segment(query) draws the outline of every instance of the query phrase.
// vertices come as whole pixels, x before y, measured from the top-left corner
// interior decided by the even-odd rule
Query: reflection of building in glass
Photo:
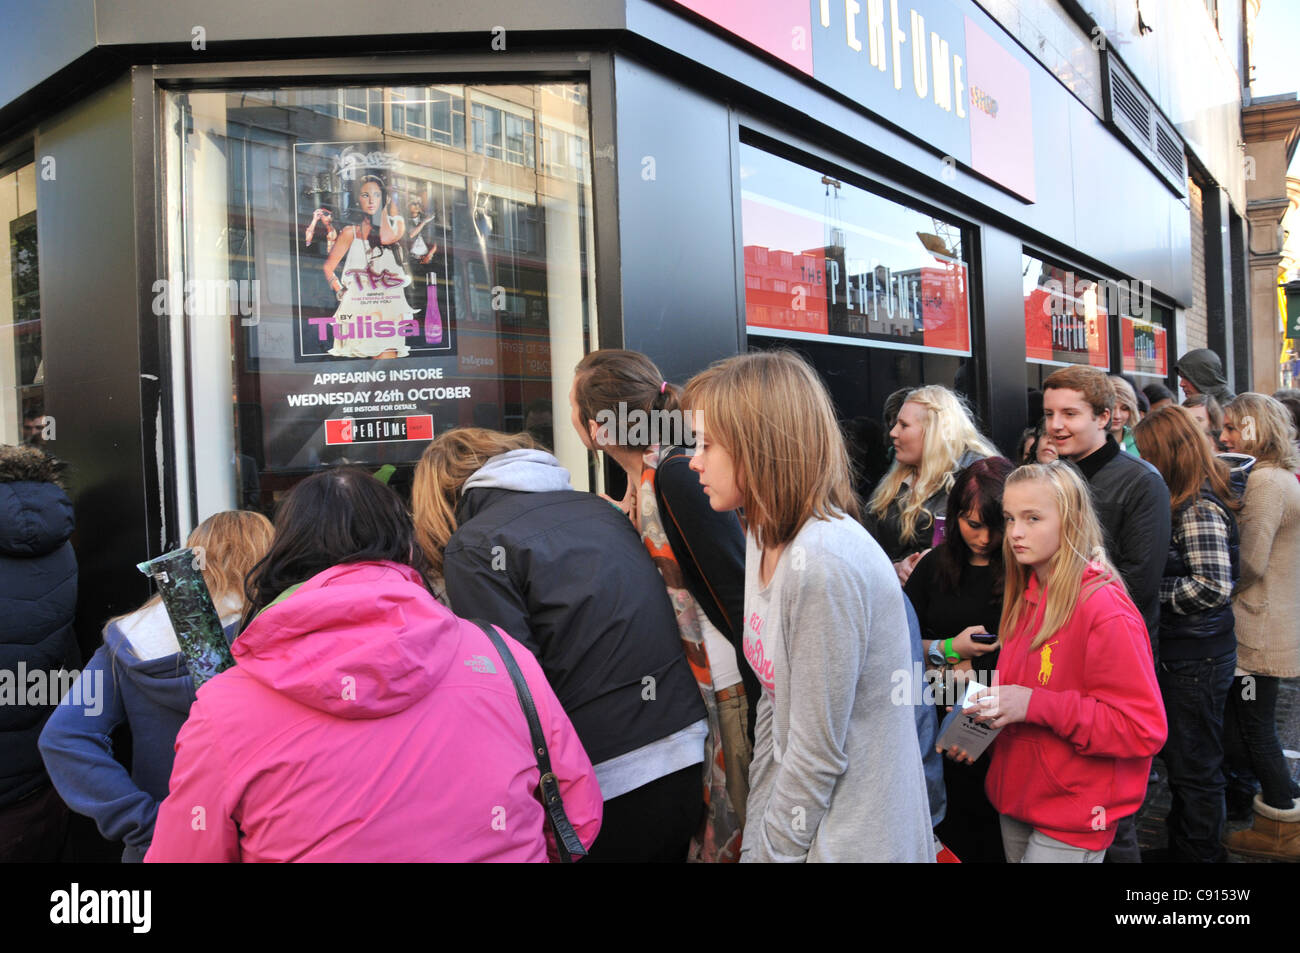
[[[826,263],[820,253],[799,253],[747,244],[744,249],[747,322],[759,326],[826,334],[827,328],[826,293]]]
[[[828,305],[831,316],[831,333],[855,336],[869,334],[896,337],[910,337],[923,331],[920,269],[895,271],[874,261],[870,265],[860,260],[847,260],[843,246],[829,246],[822,250],[830,275],[828,290]]]
[[[1027,359],[1053,363],[1079,363],[1105,367],[1109,364],[1109,316],[1105,293],[1099,293],[1100,285],[1094,280],[1053,264],[1025,256],[1025,276],[1036,266],[1038,271],[1033,283],[1026,286],[1025,305]]]

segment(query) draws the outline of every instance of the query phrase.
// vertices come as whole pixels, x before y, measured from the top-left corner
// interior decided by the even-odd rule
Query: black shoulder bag
[[[535,756],[540,774],[539,788],[542,804],[553,828],[560,863],[571,863],[586,856],[587,852],[566,815],[557,779],[553,773],[542,728],[530,690],[511,652],[493,626],[476,618],[473,622],[480,627],[496,648],[514,685],[521,706],[528,722]]]

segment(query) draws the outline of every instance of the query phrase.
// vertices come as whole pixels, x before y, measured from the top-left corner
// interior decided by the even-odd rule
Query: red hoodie
[[[1019,626],[1001,649],[996,676],[1000,685],[1024,685],[1032,690],[1025,722],[1006,726],[994,743],[986,790],[994,809],[1066,844],[1093,851],[1107,849],[1115,837],[1115,822],[1138,811],[1145,796],[1152,758],[1167,738],[1166,715],[1154,671],[1152,654],[1143,618],[1118,582],[1095,588],[1101,572],[1090,566],[1084,573],[1082,598],[1066,624],[1036,649],[1029,649],[1031,633],[1041,618],[1043,591],[1033,575],[1023,597],[1029,607]]]

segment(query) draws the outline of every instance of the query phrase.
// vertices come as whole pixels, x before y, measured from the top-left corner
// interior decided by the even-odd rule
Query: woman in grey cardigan
[[[717,363],[687,384],[686,401],[692,412],[698,446],[692,464],[715,511],[743,509],[747,526],[744,655],[762,682],[741,861],[852,861],[933,862],[934,852],[926,789],[912,708],[891,702],[891,688],[911,671],[912,657],[902,593],[888,558],[857,521],[847,455],[829,397],[812,368],[791,352],[745,354]]]

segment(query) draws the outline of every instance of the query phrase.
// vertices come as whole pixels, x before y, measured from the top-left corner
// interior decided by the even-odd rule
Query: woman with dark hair
[[[1053,439],[1048,432],[1044,418],[1036,427],[1024,430],[1020,442],[1020,446],[1023,452],[1020,461],[1020,465],[1036,463],[1046,464],[1058,459],[1058,454]]]
[[[396,258],[406,228],[395,193],[390,194],[383,180],[375,175],[366,175],[357,182],[357,205],[362,217],[358,223],[345,226],[340,232],[323,266],[326,278],[340,303],[330,324],[334,343],[327,353],[339,357],[372,358],[396,358],[410,355],[404,337],[418,333],[419,328],[403,289],[412,282]],[[344,266],[342,279],[335,273],[342,262]]]
[[[1142,394],[1147,398],[1151,412],[1166,406],[1176,403],[1175,395],[1163,384],[1158,382],[1154,382],[1142,388]]]
[[[936,683],[945,686],[939,700],[941,708],[958,704],[967,678],[987,685],[997,660],[996,635],[991,642],[986,638],[996,632],[1001,613],[1003,589],[1002,532],[1002,489],[1014,465],[1000,456],[976,461],[958,473],[948,500],[946,526],[951,528],[942,543],[921,559],[904,588],[920,619],[925,657],[938,672]],[[936,835],[964,862],[1005,862],[998,816],[983,791],[988,758],[969,765],[946,759],[944,772],[948,806],[945,818],[936,828]]]
[[[545,832],[546,814],[537,795],[540,773],[529,725],[503,659],[484,631],[438,604],[423,582],[424,559],[406,509],[394,492],[359,468],[347,467],[320,472],[296,486],[279,510],[270,551],[248,577],[245,627],[231,648],[237,664],[204,684],[178,737],[169,797],[161,804],[147,861],[544,861],[554,850]],[[515,640],[501,634],[530,691],[569,819],[584,845],[591,845],[601,823],[601,797],[588,757],[535,660]]]

